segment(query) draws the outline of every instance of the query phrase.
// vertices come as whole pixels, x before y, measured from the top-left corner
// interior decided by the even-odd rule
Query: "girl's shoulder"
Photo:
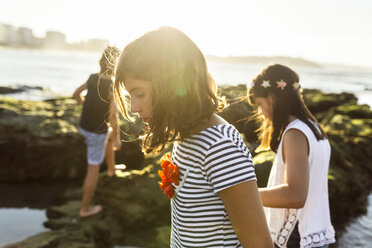
[[[308,124],[299,119],[296,119],[294,120],[288,124],[283,133],[283,137],[289,130],[291,130],[295,129],[301,131],[311,143],[311,141],[317,142],[318,140],[315,135],[312,129],[310,128],[309,124],[312,126],[319,131],[320,131],[320,128],[317,123],[311,120],[310,119]],[[324,138],[323,141],[327,141],[327,138]]]
[[[99,73],[92,73],[91,75],[90,73],[89,79],[94,80],[92,79],[97,79],[99,77]]]
[[[240,134],[234,126],[228,123],[224,123],[222,124],[216,124],[206,128],[202,130],[195,134],[193,134],[187,138],[181,143],[194,143],[192,144],[198,143],[202,144],[207,151],[210,147],[211,147],[219,143],[223,142],[227,139],[231,139],[239,137]]]
[[[233,125],[226,123],[228,124],[220,124],[213,126],[206,130],[208,134],[213,134],[215,139],[211,144],[211,148],[215,148],[221,146],[226,146],[224,145],[230,146],[245,147],[244,141],[239,132]]]
[[[212,136],[216,139],[220,139],[224,137],[229,137],[233,135],[239,134],[238,130],[232,125],[228,123],[221,123],[223,124],[218,124],[208,127],[201,131],[197,134],[195,135],[205,135]]]
[[[287,125],[284,132],[286,132],[291,129],[298,129],[304,132],[311,131],[311,129],[308,124],[303,121],[299,119],[295,119]],[[314,122],[311,120],[308,121],[315,127],[318,128],[318,124]]]
[[[98,78],[98,73],[94,73],[90,74],[90,75],[87,81],[88,86],[89,85],[91,85],[96,82],[97,82]]]
[[[231,124],[220,124],[216,126],[216,128],[221,135],[226,138],[235,137],[238,135],[240,135],[239,131]]]
[[[88,81],[89,80],[94,81],[98,81],[98,79],[103,82],[112,82],[112,78],[101,74],[99,73],[94,73],[90,74]]]

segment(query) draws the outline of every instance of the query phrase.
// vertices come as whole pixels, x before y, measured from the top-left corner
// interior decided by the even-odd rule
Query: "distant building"
[[[6,45],[7,41],[7,34],[8,36],[7,31],[5,25],[6,24],[0,24],[0,45]]]
[[[5,45],[15,45],[19,43],[19,40],[18,35],[15,30],[13,26],[6,24],[0,24],[0,44]]]
[[[44,48],[57,49],[64,49],[66,46],[66,37],[64,33],[53,31],[48,31],[46,34],[46,36],[43,41],[43,46]]]
[[[45,38],[39,38],[34,36],[32,29],[26,27],[22,27],[16,28],[11,25],[0,23],[0,45],[4,46],[15,47],[21,47],[43,49],[57,49],[55,50],[65,49],[85,51],[103,51],[105,47],[109,44],[109,40],[97,39],[92,39],[75,43],[70,44],[66,42],[66,38],[65,34],[60,32],[54,31],[47,31]]]
[[[33,33],[32,29],[23,27],[19,27],[17,31],[18,35],[18,41],[20,45],[28,47],[36,47],[38,46],[40,42],[39,39],[34,36]]]

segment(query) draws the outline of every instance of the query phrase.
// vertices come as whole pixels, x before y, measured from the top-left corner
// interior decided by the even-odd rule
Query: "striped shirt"
[[[210,127],[174,145],[172,153],[172,162],[178,166],[180,174],[179,185],[175,187],[176,195],[171,201],[172,221],[171,247],[241,247],[221,199],[217,193],[223,190],[243,182],[251,180],[256,180],[251,154],[245,145],[239,133],[232,125],[226,124],[221,124]]]

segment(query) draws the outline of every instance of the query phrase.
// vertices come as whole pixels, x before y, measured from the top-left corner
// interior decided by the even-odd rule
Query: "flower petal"
[[[173,185],[171,184],[178,185],[179,179],[179,170],[177,166],[173,164],[172,165],[171,159],[169,155],[166,155],[162,157],[161,162],[161,166],[163,170],[159,170],[158,173],[159,176],[162,180],[158,182],[159,185],[161,189],[168,198],[171,199],[174,195],[175,194]]]

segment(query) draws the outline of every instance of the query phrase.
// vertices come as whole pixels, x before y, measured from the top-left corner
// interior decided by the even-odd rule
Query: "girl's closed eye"
[[[132,98],[135,98],[140,99],[145,97],[145,92],[136,90],[134,93],[133,91],[131,95],[130,93],[130,97]]]
[[[134,96],[137,98],[144,98],[145,97],[145,93],[138,93]]]

